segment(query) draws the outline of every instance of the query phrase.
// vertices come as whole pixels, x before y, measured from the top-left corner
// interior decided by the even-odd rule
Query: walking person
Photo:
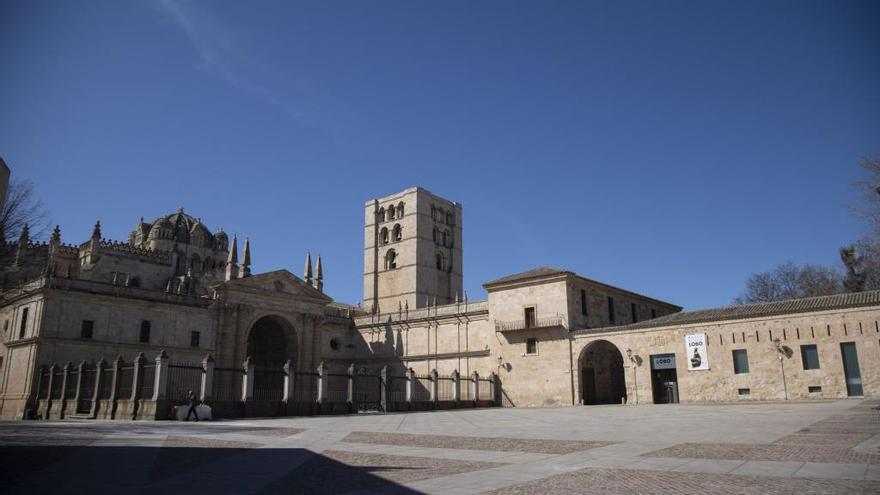
[[[198,400],[197,397],[191,389],[188,393],[188,401],[189,407],[186,418],[186,421],[189,421],[191,415],[195,415],[195,421],[198,422],[199,420],[198,414],[196,408],[198,404]]]

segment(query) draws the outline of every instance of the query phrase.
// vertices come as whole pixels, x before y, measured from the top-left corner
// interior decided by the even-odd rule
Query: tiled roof
[[[554,275],[568,273],[568,271],[558,268],[545,266],[514,274],[484,283],[484,287],[497,284],[512,282],[534,278]]]
[[[880,305],[880,290],[855,293],[849,293],[762,303],[723,307],[674,313],[669,315],[624,326],[606,327],[607,330],[632,330],[665,326],[670,326],[705,323],[728,320],[743,319],[810,312],[868,306]],[[597,329],[584,329],[584,331],[596,331]]]

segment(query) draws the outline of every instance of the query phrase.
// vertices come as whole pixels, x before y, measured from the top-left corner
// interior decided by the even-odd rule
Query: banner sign
[[[709,370],[708,354],[706,346],[707,344],[706,333],[685,335],[687,370]]]
[[[676,368],[675,354],[664,354],[660,355],[651,355],[651,369],[655,370],[672,369]]]

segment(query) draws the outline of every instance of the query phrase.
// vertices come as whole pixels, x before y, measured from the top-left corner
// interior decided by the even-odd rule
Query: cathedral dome
[[[186,214],[181,207],[177,212],[166,215],[155,220],[150,228],[149,239],[160,239],[171,240],[178,243],[185,244],[191,244],[200,247],[212,247],[214,239],[208,228],[198,219]]]

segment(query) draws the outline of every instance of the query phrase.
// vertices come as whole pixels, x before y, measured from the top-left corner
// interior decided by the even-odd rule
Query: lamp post
[[[790,349],[782,345],[778,338],[773,340],[774,347],[779,355],[779,359],[784,389],[784,394],[786,402],[788,399],[787,384],[784,369],[784,360],[786,357],[790,357]]]

